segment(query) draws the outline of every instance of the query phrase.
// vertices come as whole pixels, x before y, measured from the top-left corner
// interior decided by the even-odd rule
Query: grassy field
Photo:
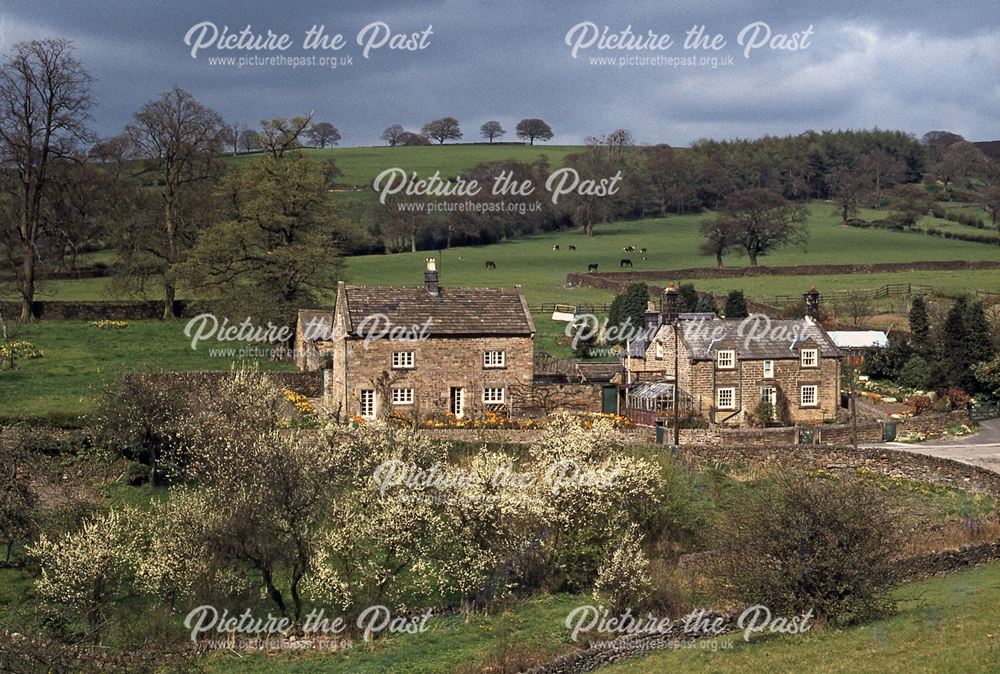
[[[607,673],[714,672],[742,671],[831,672],[996,672],[1000,666],[1000,563],[993,564],[905,585],[894,592],[900,602],[897,615],[868,624],[846,629],[815,627],[805,635],[774,638],[755,635],[746,643],[741,635],[725,637],[699,646],[663,652],[600,670]],[[571,608],[592,601],[589,596],[560,596],[532,600],[498,616],[476,616],[466,623],[457,617],[435,621],[428,633],[383,640],[367,648],[355,648],[347,654],[282,657],[216,655],[207,661],[207,671],[219,674],[232,672],[312,674],[322,672],[452,672],[461,665],[475,665],[512,643],[523,651],[537,656],[567,648],[567,634],[562,622]]]
[[[184,322],[132,321],[124,330],[104,330],[83,321],[42,321],[24,327],[17,338],[32,341],[44,354],[43,358],[18,360],[18,370],[0,370],[0,417],[64,419],[93,410],[96,395],[104,384],[128,371],[159,370],[227,370],[234,364],[235,357],[213,357],[203,343],[196,351],[190,349],[190,339],[183,335]],[[255,359],[262,369],[293,369],[290,364],[272,362],[266,359]]]
[[[483,162],[513,160],[524,162],[533,162],[546,155],[551,166],[561,166],[566,155],[582,150],[580,146],[554,145],[531,145],[447,144],[443,145],[400,147],[340,147],[321,149],[305,148],[308,157],[318,160],[334,159],[343,175],[336,179],[337,183],[352,185],[370,184],[376,175],[388,168],[401,168],[409,172],[414,171],[423,176],[429,176],[437,171],[445,178],[459,175],[463,171]],[[243,163],[255,155],[250,154],[229,158],[230,162]]]
[[[897,615],[865,625],[846,629],[816,629],[801,636],[754,638],[747,642],[740,636],[719,639],[717,649],[695,647],[659,653],[642,659],[628,661],[601,671],[611,674],[651,674],[670,671],[699,672],[741,671],[910,673],[917,672],[1000,672],[1000,562],[902,586],[895,593],[900,602]]]
[[[622,257],[631,259],[636,271],[713,266],[714,260],[698,252],[701,241],[698,228],[705,214],[617,222],[596,227],[594,237],[583,237],[576,231],[554,232],[485,247],[455,248],[438,253],[442,285],[485,286],[523,284],[529,304],[557,302],[575,303],[610,301],[609,292],[586,288],[563,288],[568,272],[586,272],[588,263],[598,263],[600,271],[617,271]],[[787,246],[760,260],[768,266],[962,260],[1000,260],[1000,249],[988,245],[885,230],[851,228],[841,225],[828,204],[815,203],[810,206],[809,242],[805,250]],[[983,272],[922,272],[918,275],[908,272],[858,276],[778,276],[750,279],[725,279],[697,282],[697,287],[722,292],[735,288],[745,288],[750,295],[796,294],[815,284],[821,291],[852,287],[873,288],[887,283],[910,282],[957,289],[981,288],[1000,292],[1000,270]],[[425,258],[433,253],[425,252],[353,257],[346,262],[350,283],[420,284]],[[733,253],[725,259],[727,267],[747,267],[747,257]],[[647,261],[642,261],[639,255],[621,253],[624,246],[648,247]],[[485,271],[486,260],[496,261],[496,271]],[[867,210],[862,216],[873,219],[881,214]],[[553,244],[560,244],[560,252],[552,251]],[[570,243],[578,250],[568,251]]]

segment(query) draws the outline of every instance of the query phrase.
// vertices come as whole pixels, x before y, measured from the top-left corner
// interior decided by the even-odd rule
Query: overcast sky
[[[183,87],[228,119],[249,122],[312,111],[341,129],[345,145],[373,145],[384,128],[396,122],[414,130],[432,118],[451,114],[460,120],[467,140],[478,140],[478,126],[492,118],[502,122],[512,137],[517,119],[540,116],[551,124],[558,143],[571,143],[621,127],[631,128],[639,142],[685,145],[700,137],[731,138],[838,128],[892,128],[920,135],[931,129],[951,130],[973,140],[1000,139],[1000,11],[995,0],[949,4],[934,0],[912,2],[801,0],[795,2],[659,0],[628,2],[517,0],[501,2],[396,0],[250,3],[233,0],[0,0],[0,46],[5,51],[17,41],[57,36],[74,40],[81,60],[96,78],[93,126],[103,135],[117,132],[143,103],[174,84]],[[292,45],[286,50],[219,50],[214,42],[193,56],[184,36],[202,21],[237,33],[249,24],[254,34],[288,34]],[[615,34],[629,27],[640,36],[669,34],[673,44],[665,49],[600,49],[584,27],[572,35],[582,41],[575,57],[566,35],[584,21]],[[432,32],[412,42],[424,48],[412,51],[373,47],[365,59],[358,32],[373,22],[383,22],[393,34]],[[209,63],[214,57],[280,57],[336,57],[339,66],[234,66]],[[738,43],[741,30],[757,21],[767,25],[775,42],[812,28],[803,48],[788,51],[758,45],[745,55],[750,32]],[[346,44],[336,51],[303,50],[304,33],[314,25],[324,25],[327,34],[341,34]],[[702,24],[709,35],[721,34],[727,43],[719,50],[684,49],[685,31]],[[715,58],[717,64],[670,65],[666,59]],[[659,59],[652,65],[620,65],[620,58]],[[381,28],[364,36],[379,42]],[[767,30],[760,25],[756,42],[762,42]],[[611,66],[592,59],[615,59]]]

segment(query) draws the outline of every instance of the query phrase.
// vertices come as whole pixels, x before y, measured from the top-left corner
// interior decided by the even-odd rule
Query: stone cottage
[[[517,397],[531,391],[534,374],[533,353],[534,324],[520,286],[512,288],[441,288],[434,259],[428,259],[422,287],[367,286],[339,284],[334,312],[300,311],[298,319],[296,359],[300,369],[324,371],[324,403],[335,413],[369,419],[397,416],[422,418],[430,416],[480,416],[487,411],[509,414],[518,403]]]
[[[671,417],[674,385],[678,386],[678,405],[719,425],[745,425],[756,422],[761,400],[769,401],[774,419],[789,423],[814,423],[837,417],[840,403],[841,353],[818,321],[819,294],[814,288],[804,295],[805,318],[784,321],[755,315],[747,319],[721,319],[712,314],[683,314],[678,312],[678,292],[671,286],[664,290],[660,312],[651,302],[644,317],[645,335],[629,344],[622,357],[626,412],[638,420],[649,424]]]

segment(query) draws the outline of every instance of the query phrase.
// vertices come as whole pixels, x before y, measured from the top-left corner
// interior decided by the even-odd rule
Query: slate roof
[[[361,337],[362,323],[367,316],[385,315],[393,326],[409,329],[413,326],[421,326],[429,319],[429,334],[440,336],[495,335],[500,336],[528,336],[534,333],[534,325],[520,288],[472,288],[442,287],[437,295],[430,294],[424,286],[410,287],[345,285],[342,294],[350,320],[349,333]]]
[[[682,328],[681,336],[693,360],[713,360],[719,348],[736,348],[740,360],[779,360],[799,357],[798,350],[805,344],[818,348],[820,357],[840,357],[840,352],[820,325],[809,318],[791,320],[771,319],[768,324],[761,323],[756,329],[757,333],[763,332],[766,325],[766,336],[754,339],[748,339],[755,331],[754,326],[746,324],[744,319],[706,321],[700,324],[688,324],[689,329]]]

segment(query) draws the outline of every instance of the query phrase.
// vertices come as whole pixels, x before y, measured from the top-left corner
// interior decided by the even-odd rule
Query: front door
[[[450,387],[450,412],[457,418],[462,418],[464,414],[464,388],[460,387]]]
[[[618,414],[618,389],[614,386],[605,386],[602,390],[602,412],[608,414]]]
[[[777,415],[777,389],[774,387],[762,387],[762,399],[770,403],[771,409],[771,416],[773,420]]]

